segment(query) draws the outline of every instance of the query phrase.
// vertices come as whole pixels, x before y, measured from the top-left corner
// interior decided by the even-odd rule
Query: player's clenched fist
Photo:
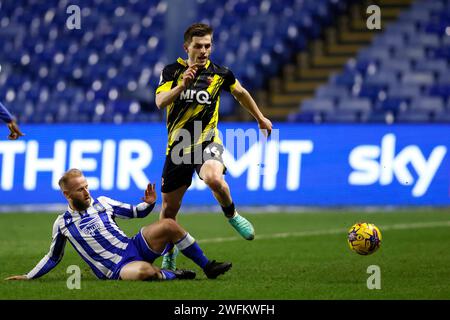
[[[198,69],[198,65],[196,64],[194,64],[189,67],[188,68],[183,74],[182,84],[184,88],[188,87],[193,80]]]

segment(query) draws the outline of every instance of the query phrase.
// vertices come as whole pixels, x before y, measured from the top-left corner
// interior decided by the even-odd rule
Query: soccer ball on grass
[[[351,227],[349,231],[347,240],[351,250],[361,255],[368,255],[372,254],[377,251],[381,244],[382,236],[380,231],[378,227],[373,224],[369,223],[357,223]]]

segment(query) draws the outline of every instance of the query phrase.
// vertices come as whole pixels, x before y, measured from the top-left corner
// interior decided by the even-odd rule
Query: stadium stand
[[[450,28],[450,0],[425,1],[397,0],[388,2],[397,6],[383,8],[383,21],[395,21],[384,26],[382,32],[354,32],[356,23],[366,29],[365,22],[354,18],[354,9],[363,7],[360,1],[314,0],[257,1],[250,0],[196,1],[199,6],[197,20],[211,24],[215,29],[213,60],[232,69],[245,87],[251,90],[266,115],[274,120],[321,122],[383,122],[448,121],[450,82]],[[154,92],[162,67],[169,62],[165,54],[165,39],[162,31],[167,21],[168,1],[149,2],[142,0],[119,1],[105,0],[90,0],[46,2],[31,0],[1,2],[0,33],[0,64],[0,98],[23,123],[90,122],[136,122],[161,121],[164,116],[154,105]],[[230,95],[222,95],[220,113],[224,119],[246,119]],[[75,3],[81,8],[82,30],[66,29],[66,7]]]
[[[300,112],[290,115],[290,121],[305,121],[312,112],[317,116],[310,122],[356,122],[366,122],[403,123],[448,122],[450,117],[450,1],[446,0],[428,1],[420,0],[414,2],[409,9],[402,12],[397,20],[375,37],[370,46],[361,49],[354,58],[348,60],[343,70],[330,76],[328,82],[317,89],[314,98],[301,102]],[[328,98],[327,110],[322,109],[323,98]],[[345,114],[339,115],[345,110]]]
[[[56,3],[30,0],[2,1],[0,39],[2,43],[0,54],[3,71],[0,75],[0,98],[7,103],[22,123],[31,122],[96,122],[157,121],[163,117],[154,104],[154,89],[158,82],[161,69],[167,62],[164,52],[165,44],[163,33],[169,1],[150,2],[142,0],[121,1],[103,0],[56,1]],[[322,28],[332,22],[335,14],[346,1],[325,0],[247,1],[198,1],[201,6],[197,20],[211,24],[215,29],[215,41],[214,60],[231,68],[248,89],[255,90],[263,88],[270,77],[278,73],[284,61],[290,60],[295,53],[305,48],[308,39],[319,36]],[[66,7],[76,3],[81,9],[82,30],[69,30],[66,26]],[[233,97],[223,96],[221,114],[226,115],[236,112]]]
[[[162,117],[155,107],[153,93],[158,82],[161,69],[166,64],[164,36],[159,32],[165,26],[169,1],[150,2],[142,0],[119,1],[103,0],[91,0],[44,2],[32,0],[2,1],[0,39],[2,43],[0,55],[3,71],[0,75],[0,98],[7,103],[22,123],[86,122],[159,121]],[[248,0],[207,1],[197,0],[200,7],[197,20],[211,24],[215,29],[214,61],[229,66],[251,92],[265,87],[270,77],[278,74],[284,61],[290,60],[295,53],[306,48],[308,39],[319,37],[322,27],[332,24],[334,15],[345,7],[346,1],[324,0],[290,0],[281,2]],[[81,30],[70,30],[65,27],[67,17],[66,8],[73,3],[81,8]],[[232,97],[223,96],[221,114],[225,116],[236,113],[236,104]]]

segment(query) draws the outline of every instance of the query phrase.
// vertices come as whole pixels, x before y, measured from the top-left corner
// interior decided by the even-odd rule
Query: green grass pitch
[[[215,280],[208,280],[198,267],[180,254],[177,266],[197,270],[197,279],[189,281],[145,282],[105,281],[98,280],[71,246],[67,244],[64,258],[54,270],[40,279],[29,281],[3,281],[7,276],[26,273],[42,258],[49,248],[52,224],[57,214],[0,214],[0,299],[166,299],[170,300],[193,299],[272,299],[276,300],[331,299],[450,299],[450,210],[424,209],[408,211],[360,213],[356,212],[332,211],[301,213],[270,213],[256,214],[244,213],[254,224],[256,231],[256,239],[252,241],[241,240],[221,214],[180,214],[178,221],[198,240],[209,258],[233,262],[231,271]],[[349,227],[360,221],[371,222],[380,227],[383,238],[381,249],[371,256],[360,256],[350,251],[346,241],[346,233]],[[134,235],[141,227],[158,219],[158,214],[153,213],[145,219],[117,220],[121,228],[130,236]],[[69,290],[65,284],[69,276],[66,272],[69,265],[79,265],[82,271],[81,290]],[[381,271],[381,289],[368,290],[366,281],[370,276],[366,269],[371,265],[378,265]],[[161,259],[155,262],[159,267]]]

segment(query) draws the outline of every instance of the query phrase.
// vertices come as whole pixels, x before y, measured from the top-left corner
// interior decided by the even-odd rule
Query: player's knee
[[[164,228],[164,233],[168,234],[172,234],[177,233],[180,229],[180,227],[176,221],[172,219],[165,219],[161,220],[162,227]]]
[[[158,274],[156,270],[150,265],[140,265],[137,271],[137,276],[138,280],[151,280],[158,279]]]
[[[222,176],[221,175],[213,174],[209,174],[211,175],[206,175],[203,180],[211,189],[215,191],[219,191],[223,189],[224,185],[224,181]]]

